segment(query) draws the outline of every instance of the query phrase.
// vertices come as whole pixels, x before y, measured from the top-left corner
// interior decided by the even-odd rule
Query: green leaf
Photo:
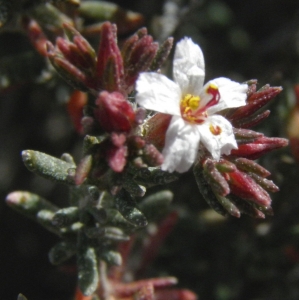
[[[98,263],[96,254],[96,250],[92,247],[88,245],[88,240],[84,233],[80,232],[79,236],[77,261],[78,267],[78,284],[81,291],[85,296],[93,294],[97,288],[99,282]]]
[[[30,150],[23,150],[22,155],[23,161],[26,167],[31,171],[45,178],[61,183],[75,185],[73,178],[69,176],[69,171],[74,168],[74,165],[63,160],[59,159],[38,151]]]
[[[49,258],[50,262],[54,265],[58,265],[62,263],[72,257],[76,252],[76,244],[72,242],[68,241],[62,241],[58,243],[53,247],[51,249],[49,252]]]
[[[128,192],[126,192],[123,188],[115,198],[115,201],[116,207],[125,219],[132,224],[138,227],[143,227],[147,225],[147,220],[145,216],[143,214],[137,207],[135,202],[131,197]]]
[[[171,191],[166,190],[158,192],[146,197],[138,206],[145,215],[148,220],[155,221],[157,220],[166,213],[173,198],[173,194]]]

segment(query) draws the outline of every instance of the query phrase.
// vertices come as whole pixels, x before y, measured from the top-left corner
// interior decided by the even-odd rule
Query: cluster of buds
[[[193,170],[199,188],[203,196],[210,206],[223,215],[228,214],[239,218],[242,212],[256,218],[262,218],[273,213],[271,206],[271,199],[268,192],[277,192],[279,189],[272,181],[266,178],[270,175],[270,172],[252,160],[258,159],[264,154],[287,145],[288,141],[283,138],[270,138],[265,136],[261,133],[247,129],[256,125],[269,116],[271,111],[267,110],[260,112],[256,112],[282,91],[282,87],[271,87],[267,85],[256,91],[256,81],[252,79],[249,83],[248,97],[244,106],[226,111],[225,116],[231,122],[234,127],[234,134],[238,145],[238,149],[233,149],[229,155],[225,155],[218,162],[207,155],[203,154],[194,166]]]
[[[69,40],[62,38],[57,38],[55,48],[49,41],[47,44],[48,56],[55,69],[74,87],[82,91],[87,91],[97,96],[95,102],[88,107],[82,119],[82,132],[86,135],[85,142],[85,155],[77,169],[75,180],[77,184],[82,184],[87,177],[96,181],[110,170],[119,174],[124,171],[129,160],[137,168],[160,166],[162,162],[162,156],[155,146],[140,136],[139,131],[139,125],[143,123],[146,113],[144,109],[136,109],[132,103],[128,101],[129,95],[133,91],[137,77],[142,72],[151,70],[156,71],[161,68],[172,47],[173,39],[169,37],[160,47],[147,32],[144,27],[124,42],[122,49],[118,48],[116,26],[108,22],[102,23],[99,49],[97,53],[81,34],[69,25],[65,24],[64,28]]]
[[[121,51],[117,43],[117,30],[116,25],[106,22],[101,25],[101,38],[98,52],[96,53],[93,48],[81,34],[70,25],[65,24],[64,27],[68,40],[63,38],[57,38],[55,48],[50,42],[47,44],[48,56],[58,73],[62,75],[71,85],[80,90],[93,92],[95,94],[102,90],[110,92],[119,92],[126,95],[132,91],[136,80],[140,72],[159,69],[167,57],[172,46],[172,38],[167,39],[160,47],[147,32],[145,28],[141,29],[124,43]]]
[[[101,91],[95,102],[95,106],[92,110],[89,116],[84,116],[82,120],[83,127],[86,134],[84,141],[84,156],[76,170],[75,180],[78,185],[83,183],[85,179],[97,182],[105,181],[106,175],[111,179],[109,170],[120,175],[115,177],[120,182],[120,177],[127,178],[123,173],[128,171],[129,165],[135,168],[142,169],[149,167],[156,167],[162,164],[163,158],[161,154],[153,144],[146,140],[138,134],[138,126],[144,121],[145,113],[142,109],[135,111],[129,101],[119,92],[113,92]]]

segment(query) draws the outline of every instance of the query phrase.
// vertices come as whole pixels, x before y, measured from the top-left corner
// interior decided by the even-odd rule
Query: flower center
[[[183,119],[191,123],[202,123],[203,121],[202,117],[200,120],[196,114],[196,113],[200,105],[201,98],[198,96],[197,96],[190,94],[186,94],[182,99],[180,105],[181,114]]]
[[[204,105],[202,105],[202,99],[198,96],[193,95],[191,94],[187,94],[182,98],[180,103],[180,107],[182,118],[190,123],[202,124],[208,115],[206,111],[210,107],[215,105],[219,103],[220,98],[220,94],[218,88],[214,83],[210,83],[206,89],[203,95],[206,99],[207,96],[209,99],[208,101],[204,101]]]

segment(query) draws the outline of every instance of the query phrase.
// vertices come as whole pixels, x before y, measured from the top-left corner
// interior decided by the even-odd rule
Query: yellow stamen
[[[203,120],[204,114],[201,114],[200,117],[196,114],[199,108],[201,99],[199,96],[196,96],[191,94],[187,94],[181,99],[180,106],[181,114],[184,119],[185,120],[191,123],[195,123],[199,124],[203,122]]]
[[[199,96],[195,96],[190,94],[186,94],[182,100],[181,101],[181,105],[184,109],[189,108],[193,109],[191,110],[196,110],[199,106],[200,101],[200,97]]]
[[[213,126],[211,123],[209,127],[209,128],[211,132],[213,135],[217,135],[221,134],[222,130],[220,126],[216,125],[217,126]]]
[[[210,90],[214,90],[218,91],[218,86],[212,83],[211,83],[207,86],[206,91],[208,93],[212,91]]]

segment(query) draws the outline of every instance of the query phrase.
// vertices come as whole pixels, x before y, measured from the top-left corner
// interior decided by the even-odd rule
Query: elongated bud
[[[200,161],[198,161],[195,165],[194,163],[193,171],[197,185],[201,194],[210,207],[216,211],[218,213],[225,216],[227,213],[226,209],[220,204],[212,188],[206,180],[203,174],[203,169],[202,165]]]
[[[240,218],[241,214],[241,212],[238,206],[237,206],[227,197],[222,196],[218,194],[216,194],[217,199],[218,201],[223,207],[230,215],[235,217]]]
[[[120,83],[123,77],[124,72],[123,67],[123,62],[121,54],[117,44],[117,40],[116,31],[117,31],[116,26],[109,22],[105,22],[102,26],[101,31],[101,37],[100,44],[97,56],[97,62],[96,71],[97,77],[99,81],[98,86],[103,89],[107,89],[107,82],[109,91],[109,85],[119,88],[116,90],[120,90]],[[114,77],[111,77],[113,73]]]
[[[268,213],[266,214],[271,215],[270,210],[271,212],[271,208],[270,206],[266,208],[264,206],[260,205],[257,206],[256,204],[251,202],[245,201],[241,198],[235,195],[232,194],[227,198],[236,205],[241,213],[249,215],[251,217],[260,219],[264,219],[265,217],[265,213]]]
[[[262,107],[264,106],[275,97],[282,91],[282,87],[271,87],[267,85],[263,87],[258,91],[253,93],[248,97],[246,105],[239,108],[235,110],[233,114],[229,115],[228,118],[232,123],[234,125],[234,121],[242,119],[250,116],[253,114]]]
[[[259,114],[246,118],[242,118],[237,120],[233,122],[233,125],[238,128],[249,128],[253,127],[257,125],[267,118],[270,114],[270,110],[267,110]]]
[[[143,155],[146,162],[152,167],[159,166],[162,164],[164,159],[163,156],[157,149],[153,144],[146,144],[143,151],[144,153],[144,155]]]
[[[255,181],[257,183],[265,190],[269,192],[278,192],[279,190],[278,186],[275,185],[272,180],[269,180],[258,175],[254,173],[248,173],[248,175],[252,177]]]
[[[66,23],[63,25],[64,30],[70,41],[73,41],[74,43],[78,48],[83,55],[84,53],[84,57],[90,57],[91,61],[96,62],[96,54],[93,48],[85,38],[72,26]]]
[[[263,136],[263,134],[252,130],[239,128],[233,128],[233,133],[234,131],[235,138],[238,144],[238,145],[255,141],[256,139]]]
[[[270,138],[263,136],[258,138],[251,143],[244,144],[238,145],[238,149],[234,149],[231,151],[231,155],[236,156],[244,157],[250,159],[256,159],[260,157],[264,154],[276,149],[278,149],[284,147],[288,145],[288,140],[287,140],[283,138]]]
[[[92,155],[86,155],[86,156],[82,158],[76,169],[75,178],[74,177],[77,186],[83,183],[86,178],[87,178],[92,167],[93,159]]]
[[[213,190],[217,195],[226,196],[230,191],[229,185],[225,179],[217,169],[214,163],[211,159],[207,159],[203,164],[203,175],[206,180],[210,185]]]
[[[126,90],[130,92],[140,72],[143,72],[148,70],[154,59],[158,50],[158,44],[153,42],[153,38],[149,35],[145,35],[136,42],[131,51],[129,58],[125,58],[125,78],[124,78]]]
[[[221,173],[232,172],[236,170],[236,165],[233,163],[225,159],[221,159],[219,160],[220,161],[214,162],[216,167]]]
[[[84,56],[84,55],[78,47],[74,44],[62,38],[58,37],[56,40],[56,45],[57,47],[61,52],[64,56],[66,60],[67,60],[81,70],[88,70],[94,68],[95,64],[94,63],[96,62],[91,62],[89,56],[85,57]]]
[[[122,172],[126,164],[127,160],[126,161],[127,151],[127,147],[123,146],[121,147],[117,147],[113,146],[108,149],[106,158],[108,162],[109,167],[115,172],[119,173]]]
[[[42,56],[47,57],[47,53],[46,44],[48,40],[42,29],[38,24],[36,21],[27,19],[23,21],[23,25],[28,35],[31,42],[34,47]]]
[[[87,103],[87,94],[77,90],[75,90],[71,95],[67,103],[67,109],[68,113],[77,132],[82,134],[83,132],[83,127],[81,122],[83,117],[83,109],[84,107]]]
[[[232,193],[244,199],[249,200],[257,204],[262,206],[269,207],[271,206],[271,199],[268,193],[263,189],[248,175],[238,170],[234,171],[236,172],[227,173],[229,174],[229,180],[228,180],[230,188]]]
[[[80,33],[69,24],[63,24],[64,30],[69,39],[69,40],[59,37],[56,40],[56,49],[49,41],[47,44],[47,54],[52,64],[59,74],[70,84],[74,87],[85,92],[89,89],[94,90],[97,88],[95,79],[96,59],[95,51],[88,42]]]
[[[119,59],[115,56],[110,56],[107,60],[105,66],[104,74],[103,75],[103,79],[101,83],[102,85],[101,84],[102,89],[103,89],[109,92],[120,91],[122,91],[123,72],[122,68],[119,68],[117,59]]]
[[[139,39],[138,33],[136,33],[130,37],[125,41],[121,50],[121,54],[123,58],[124,64],[124,68],[126,68],[129,62],[129,60],[131,56],[133,50],[137,43]]]
[[[65,80],[73,87],[80,90],[85,92],[88,90],[87,85],[89,81],[88,80],[87,76],[78,68],[65,59],[55,53],[54,50],[53,45],[47,42],[48,57],[53,66],[61,77]]]
[[[270,172],[266,169],[261,166],[257,163],[249,159],[245,158],[238,158],[234,160],[234,164],[236,165],[239,170],[247,172],[251,172],[256,174],[262,177],[268,177],[270,174]]]
[[[152,71],[158,71],[167,59],[172,48],[173,44],[173,39],[174,38],[170,37],[166,39],[159,48],[155,57],[150,67],[151,72]]]

